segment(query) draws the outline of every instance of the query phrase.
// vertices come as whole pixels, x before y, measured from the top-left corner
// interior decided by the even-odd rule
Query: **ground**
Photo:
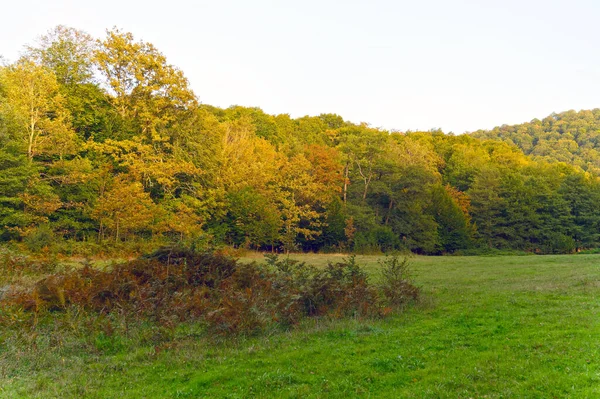
[[[124,398],[270,397],[323,398],[349,397],[398,398],[600,398],[600,255],[565,255],[560,256],[451,257],[416,257],[411,259],[416,283],[423,288],[422,301],[401,313],[382,320],[307,321],[291,331],[277,331],[258,337],[217,341],[205,339],[194,325],[181,326],[169,340],[159,346],[148,341],[99,335],[94,337],[95,351],[72,338],[62,341],[50,334],[32,339],[34,348],[15,348],[24,341],[0,332],[0,398]],[[306,262],[323,265],[338,255],[295,255]],[[377,278],[378,256],[361,256],[357,259]]]

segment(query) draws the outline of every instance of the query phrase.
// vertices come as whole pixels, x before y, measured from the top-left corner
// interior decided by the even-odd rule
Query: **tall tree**
[[[21,153],[17,147],[0,139],[0,239],[5,240],[22,237],[18,230],[25,228],[31,222],[25,213],[24,208],[23,196],[30,182],[36,175],[35,167],[28,161],[25,155]]]
[[[109,89],[113,95],[112,101],[116,109],[124,120],[130,121],[133,134],[141,134],[149,138],[155,137],[171,124],[175,122],[180,111],[196,105],[196,97],[189,87],[188,81],[180,70],[167,63],[166,57],[155,48],[152,44],[141,41],[136,42],[133,35],[115,29],[107,32],[106,38],[98,43],[98,48],[95,53],[95,61],[98,68],[105,78]]]
[[[93,135],[96,139],[115,138],[119,136],[122,122],[112,108],[109,102],[109,96],[101,89],[96,81],[95,75],[94,54],[97,48],[97,43],[90,35],[82,31],[63,26],[58,26],[39,38],[37,45],[27,47],[27,56],[37,64],[50,70],[55,74],[59,87],[60,92],[65,99],[65,105],[71,114],[73,128],[82,139],[87,140]]]
[[[0,111],[10,127],[9,130],[14,138],[21,142],[30,161],[37,155],[41,154],[61,156],[75,152],[75,136],[70,124],[70,116],[65,107],[65,100],[58,90],[59,86],[55,75],[48,69],[37,65],[28,59],[22,59],[16,63],[0,70]]]
[[[504,202],[500,195],[501,175],[498,169],[490,166],[481,170],[475,177],[468,193],[471,200],[473,222],[476,228],[477,236],[485,245],[492,248],[498,246],[498,242],[497,238],[498,232],[498,226],[501,222],[502,212],[504,208]]]
[[[88,34],[82,31],[61,25],[59,25],[39,38],[37,46],[26,46],[28,56],[39,64],[44,66],[53,71],[59,84],[68,86],[72,85],[89,83],[93,82],[94,68],[92,59],[96,44],[93,38]]]
[[[100,197],[92,213],[93,218],[97,220],[100,225],[99,234],[102,239],[106,231],[112,234],[116,242],[126,237],[132,232],[152,229],[161,213],[161,209],[154,204],[147,193],[145,193],[141,184],[137,182],[128,181],[124,178],[120,177],[113,181],[107,189]]]

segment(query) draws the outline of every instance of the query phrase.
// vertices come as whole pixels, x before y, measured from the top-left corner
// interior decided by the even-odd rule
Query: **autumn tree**
[[[175,121],[180,110],[187,109],[196,104],[196,98],[181,70],[167,63],[166,57],[155,48],[152,44],[135,40],[132,34],[113,29],[107,32],[106,38],[98,43],[98,48],[94,54],[94,60],[99,70],[106,80],[106,85],[112,95],[111,101],[121,117],[131,124],[131,134],[141,134],[146,137],[153,138]]]
[[[153,227],[153,223],[160,213],[160,209],[154,204],[139,182],[132,182],[120,177],[114,180],[105,192],[101,195],[92,212],[92,217],[99,222],[99,237],[103,238],[105,233],[108,232],[114,236],[115,241],[119,241],[130,233],[143,230],[149,230]]]
[[[59,92],[56,77],[49,69],[37,65],[28,59],[22,59],[16,63],[0,70],[0,110],[9,128],[10,134],[17,140],[21,142],[29,160],[33,160],[34,156],[42,154],[62,156],[75,152],[75,136],[70,125],[70,116],[65,107],[64,97]]]
[[[27,46],[26,56],[37,64],[52,71],[56,77],[59,86],[59,90],[65,101],[65,106],[71,114],[73,128],[81,139],[87,140],[91,137],[101,141],[106,138],[117,138],[122,135],[123,120],[119,118],[110,103],[110,96],[100,87],[96,74],[96,67],[94,61],[94,55],[97,48],[97,43],[88,33],[79,30],[63,26],[58,26],[39,38],[36,45]]]

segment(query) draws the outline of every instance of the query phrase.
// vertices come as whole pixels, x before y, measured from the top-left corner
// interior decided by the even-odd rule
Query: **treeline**
[[[328,114],[294,119],[287,115],[267,115],[259,109],[234,106],[224,109],[200,104],[184,75],[151,44],[136,40],[131,34],[112,29],[100,41],[72,28],[58,27],[41,38],[37,46],[27,47],[23,58],[0,68],[0,241],[23,242],[35,251],[52,245],[65,252],[86,252],[114,247],[162,244],[175,241],[198,245],[226,245],[264,250],[345,251],[380,251],[403,249],[425,254],[439,254],[479,248],[513,249],[545,253],[571,252],[579,248],[595,248],[599,243],[600,181],[577,166],[533,159],[512,145],[496,140],[483,140],[468,135],[454,136],[436,132],[392,133],[345,121],[338,115]]]
[[[535,159],[553,162],[564,162],[579,166],[584,170],[591,172],[596,175],[600,174],[600,109],[576,111],[572,110],[558,114],[554,113],[541,120],[535,119],[527,123],[516,125],[505,125],[489,130],[482,130],[471,133],[476,137],[487,139],[501,140],[517,146],[526,154],[530,155]]]

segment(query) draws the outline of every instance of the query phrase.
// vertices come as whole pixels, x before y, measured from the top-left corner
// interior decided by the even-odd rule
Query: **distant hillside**
[[[503,125],[490,130],[481,130],[471,133],[474,137],[500,140],[517,145],[525,153],[530,155],[539,160],[566,162],[578,166],[587,171],[600,175],[600,109],[577,111],[573,110],[557,114],[554,113],[541,120],[535,119],[530,122],[517,125]]]

